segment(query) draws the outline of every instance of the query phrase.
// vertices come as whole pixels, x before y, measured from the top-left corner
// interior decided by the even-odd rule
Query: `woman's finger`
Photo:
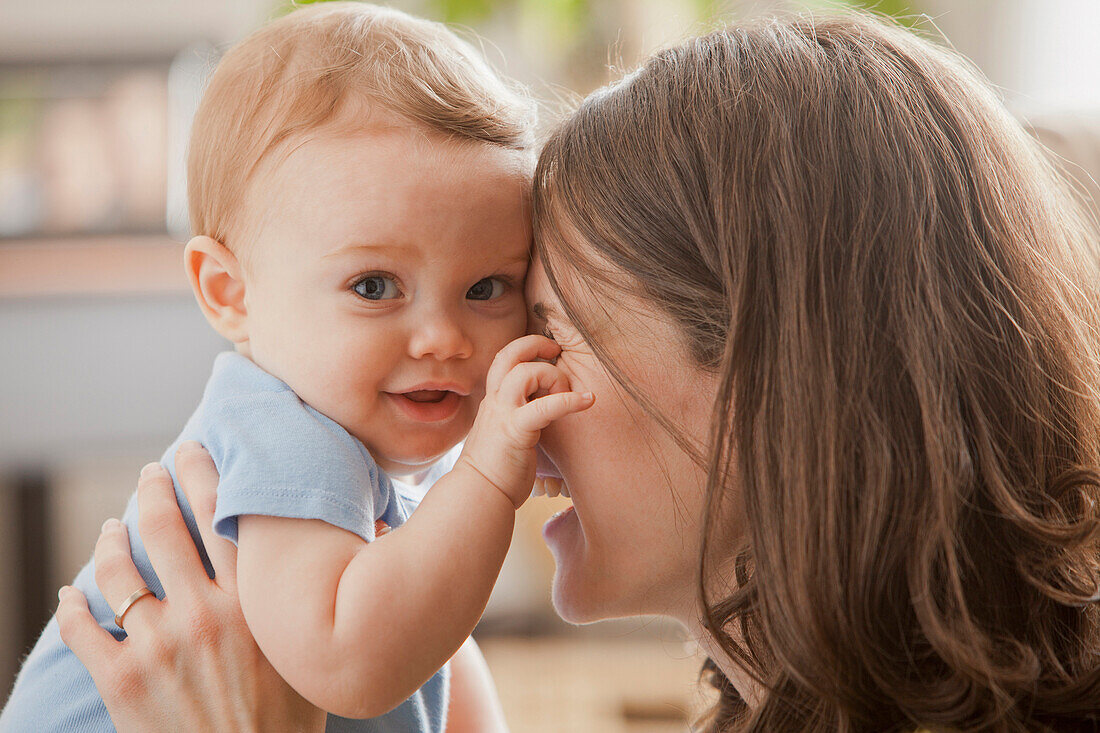
[[[100,626],[90,612],[85,596],[77,589],[66,585],[58,592],[59,604],[55,615],[62,641],[69,647],[85,666],[94,678],[99,679],[110,669],[114,667],[123,648],[108,631]]]
[[[200,557],[185,523],[176,496],[170,474],[158,463],[151,463],[143,468],[138,482],[137,495],[139,512],[138,529],[153,567],[163,586],[166,598],[178,598],[191,589],[196,582],[209,582]]]
[[[194,514],[203,543],[215,573],[215,580],[221,587],[235,587],[237,551],[232,542],[217,535],[213,529],[213,519],[215,511],[219,476],[210,454],[196,441],[185,441],[178,449],[175,458],[176,475],[182,490]]]
[[[522,431],[532,433],[539,431],[547,427],[550,423],[567,415],[585,410],[594,404],[594,395],[589,392],[585,393],[573,392],[560,392],[535,399],[518,409],[513,417],[515,426]]]
[[[497,353],[488,371],[486,381],[486,390],[488,395],[497,391],[508,373],[519,363],[533,361],[537,359],[552,359],[558,356],[561,348],[552,340],[540,335],[530,334],[514,340],[508,344]]]
[[[127,610],[123,608],[124,603],[136,592],[147,586],[133,563],[127,530],[123,523],[113,518],[105,521],[95,547],[94,558],[95,580],[102,594],[116,614],[125,610],[124,625],[143,624],[147,627],[152,625],[152,615],[161,603],[153,596],[146,596],[135,601]]]

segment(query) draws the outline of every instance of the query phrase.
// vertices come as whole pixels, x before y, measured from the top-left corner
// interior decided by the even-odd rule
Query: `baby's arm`
[[[359,536],[321,521],[247,515],[239,519],[238,582],[243,613],[262,651],[284,679],[310,702],[334,714],[355,718],[378,716],[399,705],[456,653],[481,616],[510,543],[516,509],[527,498],[534,479],[534,451],[541,429],[556,419],[591,406],[591,396],[570,391],[567,377],[552,364],[530,360],[555,357],[558,348],[548,339],[532,335],[513,342],[499,354],[487,378],[487,392],[464,450],[454,469],[438,480],[403,527],[367,544]]]
[[[252,515],[240,517],[238,580],[243,613],[262,651],[282,677],[307,700],[329,712],[351,718],[375,717],[389,711],[410,695],[453,655],[479,619],[509,544],[515,509],[496,492],[479,491],[472,480],[457,480],[445,491],[430,490],[404,526],[368,544],[356,535],[323,522]]]

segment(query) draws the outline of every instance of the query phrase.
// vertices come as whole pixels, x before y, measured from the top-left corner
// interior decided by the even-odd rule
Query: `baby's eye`
[[[392,299],[399,296],[400,292],[394,279],[383,275],[370,275],[356,282],[353,287],[354,291],[360,296],[369,300],[379,300]]]
[[[466,295],[467,299],[474,300],[489,300],[497,298],[504,294],[505,284],[502,280],[496,278],[484,278],[473,285],[468,291]]]

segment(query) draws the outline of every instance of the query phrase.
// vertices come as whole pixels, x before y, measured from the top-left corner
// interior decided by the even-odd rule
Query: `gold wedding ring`
[[[151,596],[155,594],[148,587],[145,586],[133,592],[122,604],[115,616],[115,623],[119,628],[124,630],[123,621],[125,615],[128,611],[137,601],[146,596]]]

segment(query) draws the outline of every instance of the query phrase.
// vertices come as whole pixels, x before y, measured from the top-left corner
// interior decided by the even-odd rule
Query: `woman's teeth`
[[[549,498],[560,496],[571,498],[568,488],[562,479],[550,477],[539,477],[535,479],[531,496],[545,496]]]

